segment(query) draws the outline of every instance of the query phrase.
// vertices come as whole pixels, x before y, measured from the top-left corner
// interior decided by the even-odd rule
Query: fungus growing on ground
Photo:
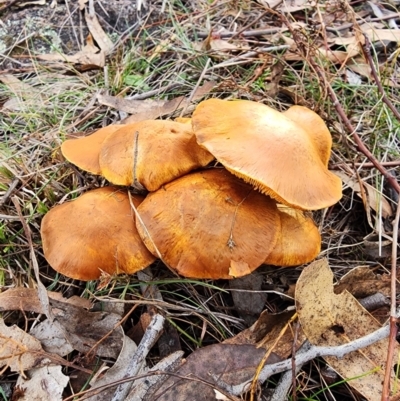
[[[285,115],[265,105],[245,100],[227,101],[216,99],[210,99],[200,103],[192,115],[192,124],[198,143],[214,155],[216,159],[231,172],[253,185],[262,192],[271,196],[281,203],[304,210],[315,210],[325,208],[337,202],[342,197],[341,180],[326,168],[326,153],[330,154],[330,143],[325,143],[326,133],[322,131],[321,138],[316,131],[309,132],[301,127],[307,124],[299,124]]]
[[[282,205],[278,205],[278,208],[281,226],[275,245],[273,249],[264,262],[266,264],[274,265],[283,267],[300,265],[310,262],[318,256],[321,246],[321,237],[318,229],[314,223],[312,218],[307,216],[301,211]]]
[[[107,136],[126,126],[124,125],[111,125],[100,129],[88,136],[76,139],[69,139],[63,142],[61,146],[61,150],[64,157],[71,163],[83,170],[100,176],[101,172],[99,162],[99,156],[101,147]]]
[[[275,201],[256,191],[250,186],[223,169],[212,169],[190,174],[173,181],[154,193],[150,193],[138,208],[138,212],[144,225],[137,219],[136,223],[140,236],[155,257],[159,252],[167,265],[183,276],[195,278],[227,279],[248,274],[262,264],[275,245],[277,235],[280,231],[280,222]]]
[[[183,276],[195,278],[226,279],[247,275],[263,263],[281,266],[290,266],[307,263],[318,255],[322,241],[313,220],[300,210],[322,209],[335,203],[341,198],[341,181],[327,169],[332,143],[330,134],[322,119],[312,111],[300,106],[294,106],[282,113],[256,102],[209,99],[199,104],[191,119],[181,118],[174,122],[149,120],[123,126],[108,126],[85,138],[63,142],[62,150],[66,159],[87,171],[102,175],[112,183],[152,191],[140,205],[143,198],[136,195],[132,198],[141,219],[136,219],[127,191],[112,187],[94,190],[71,202],[55,207],[44,217],[41,230],[45,257],[53,268],[66,276],[83,280],[98,279],[102,271],[109,274],[131,273],[144,268],[159,256],[171,268]],[[215,158],[228,169],[211,169],[189,174],[191,170],[206,166]]]
[[[210,153],[198,145],[190,124],[157,120],[147,120],[132,124],[108,136],[103,143],[100,154],[100,159],[101,174],[113,184],[131,186],[140,189],[144,188],[150,191],[155,191],[165,184],[185,174],[194,169],[205,166],[211,162],[214,158]]]
[[[103,271],[110,275],[122,273],[131,274],[150,265],[155,259],[147,249],[139,237],[135,225],[135,216],[132,210],[127,192],[114,187],[103,187],[86,193],[75,200],[56,206],[47,213],[42,220],[41,231],[44,255],[51,266],[57,271],[68,277],[81,280],[91,280],[98,279]],[[144,198],[133,194],[131,198],[135,206],[139,205]]]

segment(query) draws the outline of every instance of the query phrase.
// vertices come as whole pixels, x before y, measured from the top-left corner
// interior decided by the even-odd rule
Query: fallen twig
[[[146,376],[140,379],[135,381],[135,386],[130,392],[125,400],[126,401],[144,400],[150,389],[155,392],[155,388],[168,378],[168,373],[172,373],[179,368],[182,362],[182,358],[184,353],[183,351],[177,351],[169,355],[156,364],[153,368],[149,369],[148,373],[159,371],[165,372],[167,374],[162,374],[150,376]]]
[[[125,372],[121,379],[123,380],[136,375],[139,371],[143,361],[146,357],[153,346],[156,342],[163,328],[165,318],[157,313],[152,319],[137,349],[129,363],[125,368]],[[129,392],[132,385],[133,381],[129,381],[124,383],[119,384],[115,392],[111,401],[120,401],[125,400],[127,395]]]
[[[365,336],[358,339],[342,345],[332,347],[328,346],[315,346],[311,345],[309,349],[305,352],[297,352],[295,359],[296,365],[302,365],[318,357],[333,356],[341,358],[349,353],[371,345],[379,341],[388,337],[390,332],[390,327],[387,325]],[[273,364],[265,365],[260,374],[258,380],[262,384],[270,377],[275,374],[290,370],[291,372],[292,364],[292,357],[283,361]],[[233,395],[239,395],[249,390],[252,383],[252,379],[237,385],[231,385],[226,383],[219,379],[219,386],[225,391]]]

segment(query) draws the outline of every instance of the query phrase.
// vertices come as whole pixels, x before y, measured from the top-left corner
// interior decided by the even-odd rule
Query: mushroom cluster
[[[183,276],[192,278],[229,279],[249,274],[262,264],[292,266],[307,263],[319,254],[321,242],[319,231],[307,211],[325,208],[334,204],[341,198],[341,180],[327,169],[333,139],[319,115],[304,107],[294,106],[282,113],[262,104],[249,101],[209,99],[200,103],[190,119],[178,119],[174,121],[148,120],[126,125],[111,125],[83,138],[64,141],[61,148],[64,157],[83,170],[105,177],[112,185],[87,192],[75,200],[54,207],[43,218],[41,229],[44,255],[55,270],[69,277],[82,280],[95,280],[102,274],[133,273],[146,267],[158,257],[171,269]]]

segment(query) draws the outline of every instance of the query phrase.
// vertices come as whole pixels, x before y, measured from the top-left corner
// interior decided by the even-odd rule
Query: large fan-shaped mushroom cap
[[[111,125],[100,129],[88,136],[76,139],[69,139],[63,142],[61,146],[61,150],[64,157],[71,163],[83,170],[100,176],[101,172],[99,162],[100,149],[106,137],[110,134],[115,132],[126,125]]]
[[[281,229],[276,204],[274,200],[256,191],[250,186],[223,169],[212,169],[205,171],[189,174],[170,183],[154,193],[150,193],[137,209],[141,219],[136,221],[139,233],[146,245],[154,255],[161,254],[163,261],[180,274],[187,277],[198,278],[227,279],[248,274],[263,263],[275,244],[277,234]]]
[[[317,257],[321,248],[321,237],[318,229],[314,223],[312,218],[307,216],[301,211],[282,205],[278,205],[279,215],[281,223],[281,229],[277,237],[276,243],[273,249],[266,259],[264,263],[279,266],[294,266],[308,263]]]
[[[102,146],[100,157],[101,174],[113,184],[132,186],[141,189],[145,188],[150,191],[154,191],[158,189],[164,184],[194,169],[205,166],[214,159],[212,155],[198,145],[190,124],[157,120],[147,120],[131,124],[107,137]]]
[[[102,271],[111,275],[121,273],[133,273],[146,267],[155,260],[140,239],[135,226],[135,215],[131,208],[127,192],[114,187],[105,187],[88,192],[73,201],[56,206],[44,216],[41,227],[41,232],[44,254],[51,267],[68,277],[81,280],[93,280],[99,278]],[[132,200],[136,207],[141,203],[143,197],[132,195]]]
[[[192,116],[192,124],[199,144],[212,153],[229,171],[255,186],[262,192],[289,206],[305,210],[314,210],[327,207],[337,202],[342,197],[341,180],[326,168],[325,157],[320,155],[321,149],[330,148],[330,144],[324,145],[315,142],[315,134],[310,135],[295,121],[265,105],[243,100],[227,101],[216,99],[209,99],[199,104]]]

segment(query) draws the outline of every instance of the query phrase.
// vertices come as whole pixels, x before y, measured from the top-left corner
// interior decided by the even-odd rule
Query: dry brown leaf
[[[353,296],[346,291],[337,295],[333,292],[333,274],[326,259],[314,262],[305,268],[299,278],[296,289],[296,306],[300,322],[304,332],[311,344],[323,346],[335,346],[347,343],[362,337],[382,327],[357,301]],[[353,352],[340,359],[333,357],[325,357],[326,361],[344,378],[348,380],[347,384],[353,387],[370,401],[380,400],[387,356],[388,340],[385,339],[359,351]],[[392,381],[394,378],[394,365],[392,371]],[[395,355],[399,351],[395,350]]]
[[[21,287],[16,288],[11,288],[1,293],[0,294],[0,311],[22,310],[28,312],[32,312],[40,314],[44,314],[45,312],[40,302],[37,289]],[[68,303],[83,308],[90,309],[92,305],[90,301],[80,297],[74,296],[68,299],[64,298],[61,293],[52,292],[48,292],[49,298],[62,302]]]
[[[73,296],[69,298],[65,298],[61,293],[57,292],[48,292],[49,297],[50,299],[58,301],[73,305],[77,307],[82,308],[89,310],[91,309],[93,305],[91,301],[88,299],[83,298],[78,296]],[[106,310],[105,308],[102,310],[109,312],[110,312],[110,310]]]
[[[112,51],[113,47],[113,43],[109,37],[106,34],[102,28],[95,14],[91,15],[86,9],[85,12],[85,19],[89,30],[91,34],[103,53],[107,55]]]
[[[353,59],[348,63],[347,63],[346,67],[356,73],[369,79],[371,79],[372,75],[371,74],[371,67],[366,63],[364,59],[360,57],[357,57]]]
[[[46,356],[39,341],[16,326],[15,325],[10,327],[6,326],[2,318],[0,321],[0,368],[5,367],[9,367],[14,372],[20,372],[23,376],[23,372],[32,368],[40,366],[45,360],[49,361]]]
[[[57,53],[39,55],[36,57],[46,61],[60,61],[74,63],[74,64],[93,65],[99,67],[104,67],[105,63],[104,53],[101,52],[96,54],[92,53],[87,53],[83,50],[71,56]]]
[[[94,45],[92,36],[89,34],[87,38],[87,42],[85,46],[79,51],[73,55],[67,55],[60,53],[56,53],[37,55],[36,57],[43,60],[50,61],[59,61],[68,62],[76,64],[91,65],[102,67],[105,65],[105,53],[103,50],[99,51],[99,49]]]
[[[334,289],[335,294],[339,294],[346,290],[347,291],[357,298],[363,298],[379,292],[389,297],[390,295],[390,278],[383,276],[378,276],[372,271],[370,266],[361,266],[354,268],[344,275]]]
[[[89,312],[90,302],[77,297],[66,299],[59,294],[49,292],[50,304],[56,321],[45,320],[36,326],[31,332],[33,336],[41,341],[46,351],[63,356],[68,354],[74,349],[82,352],[86,352],[108,333],[113,330],[112,334],[103,339],[94,350],[95,354],[108,357],[116,357],[122,345],[123,332],[120,326],[114,330],[121,318],[118,314],[103,312]],[[36,289],[18,288],[8,290],[0,294],[0,311],[13,310],[21,310],[38,313],[45,313]]]
[[[129,121],[129,123],[149,119],[155,119],[160,116],[171,113],[177,109],[184,100],[183,96],[173,99],[169,101],[148,99],[144,100],[131,100],[113,96],[100,94],[96,96],[100,104],[110,107],[115,108],[116,110],[144,117],[134,121]]]
[[[209,47],[211,50],[224,52],[233,51],[249,50],[249,46],[241,46],[230,43],[227,40],[215,38],[217,39],[211,38],[209,42]]]
[[[40,314],[45,312],[39,300],[38,294],[36,289],[28,288],[24,288],[13,288],[9,289],[4,292],[0,293],[0,311],[4,311],[21,310],[28,312],[34,312]]]
[[[355,36],[336,36],[332,37],[328,37],[327,40],[328,43],[342,46],[353,45],[359,43],[359,41],[357,37]]]
[[[61,401],[64,388],[66,387],[69,381],[69,377],[64,375],[62,372],[62,367],[58,365],[59,366],[47,366],[35,369],[31,369],[28,373],[30,379],[25,379],[21,376],[19,376],[16,385],[24,389],[24,394],[18,397],[18,401]]]
[[[371,24],[366,23],[366,24],[361,25],[361,29],[365,35],[367,35],[371,42],[380,41],[385,41],[400,42],[400,30],[392,29],[383,29],[377,28]]]
[[[295,312],[294,311],[272,314],[267,311],[264,311],[256,322],[249,328],[244,330],[235,336],[222,342],[225,344],[250,344],[260,346],[264,349],[269,350],[275,341],[281,331],[292,317]],[[292,329],[288,329],[273,349],[274,353],[283,359],[289,357],[292,352],[294,338]],[[298,334],[297,343],[298,347],[305,339],[305,337],[301,330]]]
[[[124,99],[112,96],[104,95],[98,95],[97,98],[99,103],[116,109],[122,111],[132,114],[132,115],[122,121],[123,124],[128,124],[149,119],[156,119],[184,108],[188,105],[189,98],[181,96],[167,101],[150,99],[144,100],[134,100]],[[206,81],[203,85],[198,88],[192,98],[193,102],[201,98],[206,94],[211,91],[215,84],[213,81]]]
[[[360,47],[357,41],[353,43],[348,45],[346,49],[346,51],[334,50],[327,50],[324,48],[319,48],[318,51],[319,53],[334,63],[339,63],[341,64],[346,63],[352,58],[356,56],[360,53]]]
[[[122,329],[118,324],[121,318],[121,316],[104,312],[90,312],[83,308],[67,303],[54,300],[50,300],[52,310],[56,321],[59,325],[56,332],[55,322],[51,323],[48,319],[42,322],[34,328],[31,332],[35,337],[41,341],[45,350],[54,353],[59,353],[62,346],[65,355],[71,348],[84,353],[92,350],[94,355],[115,358],[117,357],[122,347],[123,333]]]
[[[214,344],[216,345],[207,346],[197,350],[187,357],[186,361],[175,373],[182,377],[175,377],[171,376],[164,382],[162,386],[149,397],[149,401],[165,401],[169,400],[180,401],[194,400],[199,401],[209,401],[215,399],[215,394],[214,389],[218,390],[218,380],[232,385],[239,384],[252,378],[258,365],[265,354],[265,350],[256,347],[252,345],[244,345]],[[275,363],[281,360],[273,352],[266,363]],[[212,385],[204,384],[200,381],[206,381]],[[180,378],[186,376],[187,379]]]

